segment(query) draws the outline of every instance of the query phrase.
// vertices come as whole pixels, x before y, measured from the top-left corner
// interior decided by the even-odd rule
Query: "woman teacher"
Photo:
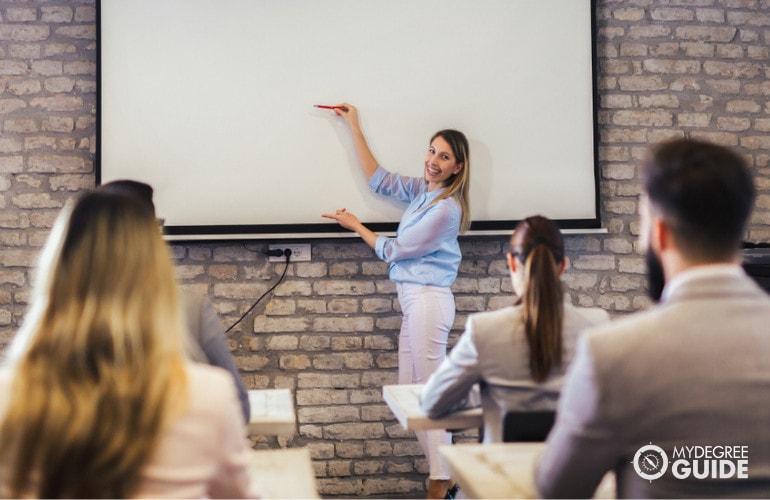
[[[470,227],[469,186],[470,167],[468,142],[463,133],[451,129],[439,131],[430,138],[421,177],[409,177],[389,172],[379,165],[369,148],[359,122],[357,109],[351,104],[343,103],[333,107],[334,112],[345,119],[351,131],[357,159],[371,189],[380,195],[389,196],[409,204],[401,219],[395,237],[384,237],[366,228],[356,216],[343,208],[322,216],[336,220],[343,227],[357,233],[375,252],[378,257],[389,264],[389,277],[396,285],[403,316],[399,339],[399,384],[424,384],[446,356],[447,339],[455,318],[455,303],[450,287],[456,279],[461,259],[458,235]],[[443,430],[416,431],[418,440],[428,460],[430,468],[428,498],[443,498],[451,483],[449,473],[440,464],[438,446],[451,444],[451,434]]]

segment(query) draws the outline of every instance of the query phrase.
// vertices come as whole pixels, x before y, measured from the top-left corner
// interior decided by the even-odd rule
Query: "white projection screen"
[[[383,168],[411,176],[422,176],[430,136],[441,128],[461,129],[470,141],[472,234],[508,233],[523,217],[539,213],[559,221],[563,229],[599,229],[596,145],[594,1],[581,0],[100,0],[98,22],[99,122],[97,144],[97,183],[128,178],[149,182],[155,189],[155,202],[169,239],[235,239],[286,237],[337,237],[348,233],[320,214],[344,207],[376,231],[393,232],[405,206],[372,194],[357,164],[350,133],[343,119],[313,105],[349,102],[356,105],[371,149]]]

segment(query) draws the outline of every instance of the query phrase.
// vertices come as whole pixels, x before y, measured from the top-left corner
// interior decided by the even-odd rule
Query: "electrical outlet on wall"
[[[311,261],[311,244],[269,244],[269,250],[280,250],[282,251],[291,250],[290,262],[296,262]],[[280,256],[269,256],[269,262],[286,262],[285,254]]]

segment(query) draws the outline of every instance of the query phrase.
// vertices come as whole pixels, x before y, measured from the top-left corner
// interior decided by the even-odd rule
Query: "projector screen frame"
[[[323,222],[313,223],[308,222],[296,224],[225,224],[203,225],[172,225],[164,226],[164,233],[167,239],[172,241],[203,240],[295,239],[348,237],[354,233],[348,233],[336,223]],[[596,24],[596,0],[581,0],[590,4],[590,34],[592,143],[591,147],[593,164],[594,218],[557,218],[556,221],[565,232],[602,232],[600,198],[600,176],[598,152],[599,135],[598,130],[598,106]],[[102,103],[102,46],[101,5],[105,0],[97,0],[97,104],[95,174],[97,187],[103,182]],[[518,219],[496,219],[494,220],[474,220],[466,236],[505,234],[510,233],[519,221]],[[364,221],[368,228],[378,233],[389,234],[395,233],[398,226],[398,222],[372,222]],[[537,2],[543,0],[531,0]]]

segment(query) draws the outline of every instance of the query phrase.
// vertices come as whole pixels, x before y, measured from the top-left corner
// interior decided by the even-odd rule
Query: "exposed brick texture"
[[[574,304],[604,307],[615,317],[650,306],[645,293],[643,250],[638,244],[637,204],[640,187],[637,165],[649,144],[668,138],[688,135],[736,148],[752,164],[761,194],[746,239],[768,242],[770,233],[770,0],[597,0],[597,69],[601,218],[607,234],[572,234],[566,237],[571,264],[563,280]],[[325,496],[424,497],[426,462],[413,435],[402,430],[380,397],[382,384],[396,383],[397,345],[400,311],[393,284],[387,279],[387,267],[358,239],[312,240],[312,262],[290,264],[284,281],[230,334],[229,341],[247,388],[289,387],[295,394],[299,433],[291,439],[255,438],[254,446],[309,446],[320,491]],[[65,201],[94,185],[96,93],[96,14],[94,0],[0,0],[0,346],[5,346],[21,322],[28,302],[36,257],[57,214]],[[279,278],[284,264],[269,263],[262,253],[267,241],[173,244],[181,285],[208,293],[228,327]],[[451,342],[460,334],[467,314],[510,304],[511,287],[502,253],[506,237],[463,237],[461,244],[464,258],[454,290],[459,308]],[[474,432],[465,432],[458,439],[474,440]]]

